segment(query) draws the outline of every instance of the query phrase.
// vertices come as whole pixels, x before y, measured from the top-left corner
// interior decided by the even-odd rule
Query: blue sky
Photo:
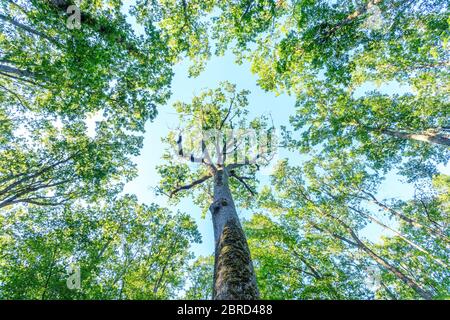
[[[136,195],[142,203],[154,203],[168,207],[166,196],[156,196],[153,188],[157,186],[160,178],[155,167],[161,163],[161,158],[165,147],[161,140],[172,129],[176,128],[178,124],[178,117],[172,107],[173,102],[180,101],[188,102],[205,88],[216,88],[221,81],[228,81],[237,85],[238,90],[246,89],[251,91],[249,98],[249,109],[252,117],[264,114],[270,114],[277,129],[282,125],[289,126],[289,116],[295,113],[295,98],[285,95],[277,96],[273,93],[263,91],[256,85],[257,77],[251,73],[249,64],[237,65],[231,53],[221,57],[213,57],[209,62],[205,70],[196,78],[188,78],[188,71],[189,62],[182,62],[174,67],[175,74],[172,84],[172,97],[166,106],[160,107],[158,116],[153,123],[147,123],[144,145],[140,156],[134,159],[138,167],[138,177],[126,185],[124,192]],[[214,249],[213,231],[211,219],[209,214],[202,220],[201,215],[201,209],[192,203],[191,199],[183,199],[177,207],[170,207],[174,211],[179,210],[189,213],[196,221],[204,242],[193,247],[194,251],[197,255],[208,255],[213,253]],[[377,195],[379,199],[392,198],[409,199],[413,192],[412,186],[401,182],[399,177],[391,172],[380,187]],[[365,229],[364,236],[370,240],[374,241],[378,240],[381,234],[387,234],[386,231],[372,224]],[[292,165],[300,164],[304,158],[297,153],[291,153],[280,149],[277,159],[288,158]],[[377,89],[386,93],[398,93],[405,92],[409,88],[401,87],[394,83],[389,83]],[[359,89],[359,93],[374,89],[373,85],[364,85]],[[262,174],[259,178],[261,185],[269,183],[268,176]],[[440,168],[443,173],[450,174],[450,166]],[[137,32],[141,32],[131,19],[130,20]],[[127,3],[124,8],[126,11],[130,1],[123,1]],[[243,215],[247,218],[251,213],[247,212]]]

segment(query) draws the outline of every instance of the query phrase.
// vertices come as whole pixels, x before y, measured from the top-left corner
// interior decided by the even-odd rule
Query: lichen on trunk
[[[255,274],[247,241],[239,220],[231,193],[229,189],[228,178],[228,173],[224,170],[219,170],[214,177],[214,202],[210,208],[213,220],[215,240],[215,260],[214,275],[213,298],[217,300],[253,300],[259,298]]]
[[[216,247],[215,262],[215,270],[214,299],[223,300],[248,300],[257,299],[259,295],[254,274],[253,266],[245,236],[238,222],[232,219],[225,226],[218,244]]]

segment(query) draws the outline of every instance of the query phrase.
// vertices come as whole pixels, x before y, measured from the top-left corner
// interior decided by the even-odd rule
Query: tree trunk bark
[[[227,169],[220,169],[215,173],[214,180],[214,201],[210,208],[213,222],[215,243],[215,257],[214,276],[213,299],[218,300],[254,300],[259,298],[259,294],[258,290],[252,261],[246,238],[240,223],[230,189],[228,180],[229,176]]]
[[[13,74],[20,77],[33,78],[35,77],[35,74],[29,71],[25,70],[21,70],[10,66],[4,65],[0,65],[0,72],[8,74]]]

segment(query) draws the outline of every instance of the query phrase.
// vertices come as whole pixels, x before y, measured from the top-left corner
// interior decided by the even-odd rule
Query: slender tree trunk
[[[310,264],[306,258],[297,252],[297,251],[294,250],[292,251],[295,256],[298,257],[301,262],[309,269],[316,279],[323,279],[323,278],[319,272]]]
[[[51,258],[51,262],[48,273],[46,279],[43,292],[42,291],[41,300],[42,300],[46,299],[46,295],[48,290],[50,280],[53,274],[53,270],[55,265],[55,258],[57,251],[57,247],[56,247],[52,254]]]
[[[155,297],[156,298],[158,290],[161,288],[164,278],[166,271],[169,265],[172,261],[171,259],[174,252],[178,243],[178,239],[175,239],[175,240],[172,245],[168,256],[166,259],[162,269],[161,274],[155,284],[153,289],[153,293]]]
[[[386,292],[392,301],[393,300],[398,300],[394,293],[390,290],[388,286],[387,287],[383,281],[380,281],[380,283],[383,288]]]
[[[427,255],[436,263],[440,265],[445,268],[450,268],[445,262],[438,258],[437,258],[430,252],[421,246],[410,240],[403,234],[400,232],[388,226],[379,220],[372,216],[362,211],[351,206],[348,207],[362,216],[366,217],[380,226],[388,230],[389,230],[395,234],[400,238],[416,249]]]
[[[317,211],[322,214],[331,218],[340,224],[351,236],[352,240],[349,240],[344,237],[339,236],[333,233],[330,233],[334,236],[350,244],[355,246],[367,254],[379,265],[383,267],[389,271],[402,281],[412,289],[420,296],[424,299],[431,300],[433,296],[430,292],[421,287],[415,280],[411,278],[406,275],[399,269],[377,254],[373,251],[362,241],[360,239],[356,233],[352,228],[339,218],[331,214],[324,212],[320,209],[316,208]],[[303,196],[308,202],[314,203],[313,201],[303,194]],[[317,230],[324,231],[320,227],[316,227]]]
[[[356,242],[359,248],[365,252],[380,265],[387,269],[411,288],[424,299],[429,300],[433,297],[431,293],[424,289],[417,283],[412,279],[407,276],[394,266],[373,251],[362,242],[353,230],[353,229],[347,226],[344,226],[349,232],[354,241]]]
[[[258,299],[259,295],[253,266],[246,238],[240,223],[229,187],[228,180],[229,176],[226,169],[219,169],[216,173],[214,179],[214,201],[210,208],[213,222],[215,243],[215,257],[214,276],[213,299],[220,300],[251,300]]]
[[[365,200],[370,201],[377,205],[384,210],[389,213],[404,221],[412,226],[417,228],[421,228],[425,229],[433,236],[441,239],[448,243],[449,243],[448,237],[440,230],[438,226],[435,226],[435,229],[424,225],[415,220],[392,208],[379,201],[374,195],[367,191],[361,190],[361,192],[368,196],[371,199],[364,198]]]
[[[45,39],[51,42],[52,43],[57,45],[58,43],[55,39],[43,33],[36,30],[17,21],[12,18],[2,14],[0,14],[0,20],[2,20],[11,24],[29,33]]]
[[[33,78],[35,75],[31,72],[30,71],[22,70],[9,66],[5,65],[0,65],[0,72],[8,74],[14,74],[20,77],[24,77]]]
[[[356,121],[356,125],[364,127],[368,131],[381,133],[392,137],[407,140],[413,140],[427,143],[432,144],[436,144],[445,146],[450,147],[450,139],[445,132],[445,128],[430,128],[430,130],[417,133],[413,133],[391,129],[385,129],[378,127],[374,127],[362,124]]]

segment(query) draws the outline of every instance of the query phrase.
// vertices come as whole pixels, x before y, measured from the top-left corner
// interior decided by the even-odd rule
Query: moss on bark
[[[245,236],[239,222],[234,219],[230,219],[226,224],[220,237],[220,241],[217,245],[216,251],[215,270],[214,299],[223,300],[251,300],[258,299],[259,295],[249,250]]]

